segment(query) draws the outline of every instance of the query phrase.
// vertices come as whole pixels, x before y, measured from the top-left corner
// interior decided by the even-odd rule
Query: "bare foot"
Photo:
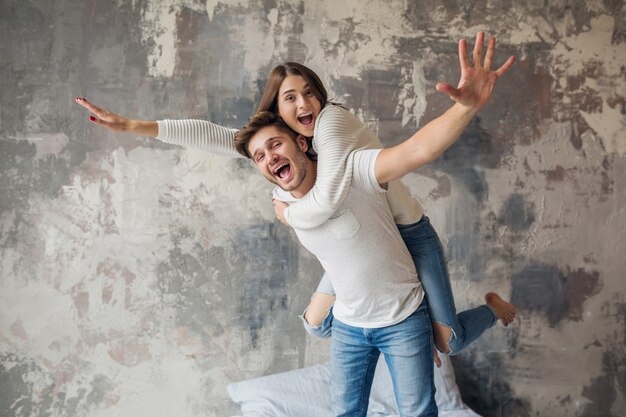
[[[510,303],[503,300],[498,294],[490,292],[485,295],[485,299],[487,304],[494,310],[498,319],[507,327],[514,319],[516,314],[516,310],[514,306]]]

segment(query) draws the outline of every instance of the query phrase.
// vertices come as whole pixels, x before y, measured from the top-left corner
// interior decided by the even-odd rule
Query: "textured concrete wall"
[[[291,231],[275,222],[269,198],[271,189],[248,163],[172,147],[148,139],[109,134],[92,126],[72,98],[80,95],[125,114],[146,118],[197,117],[239,128],[254,108],[266,73],[275,63],[297,60],[317,70],[333,95],[367,121],[388,145],[393,145],[448,106],[448,99],[433,91],[436,81],[457,81],[456,41],[483,29],[499,37],[498,63],[514,53],[520,60],[499,84],[496,96],[459,142],[437,162],[405,178],[415,195],[420,197],[446,245],[459,308],[480,304],[483,293],[494,289],[512,298],[519,308],[519,320],[511,328],[495,328],[454,361],[466,401],[485,416],[563,416],[596,417],[624,416],[626,408],[626,249],[626,187],[626,10],[622,1],[438,1],[152,0],[79,0],[51,1],[1,0],[0,5],[0,381],[0,415],[4,417],[51,416],[223,416],[238,412],[225,393],[226,383],[315,363],[328,358],[328,344],[307,338],[296,317],[322,274],[315,260],[298,246]]]

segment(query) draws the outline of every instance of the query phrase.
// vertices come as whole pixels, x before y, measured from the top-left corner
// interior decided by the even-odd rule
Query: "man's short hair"
[[[236,133],[235,138],[235,146],[238,152],[248,158],[253,159],[248,150],[249,143],[256,134],[262,129],[269,126],[273,126],[278,128],[281,131],[288,134],[293,140],[299,135],[289,127],[278,114],[267,111],[261,111],[249,118],[249,123]]]

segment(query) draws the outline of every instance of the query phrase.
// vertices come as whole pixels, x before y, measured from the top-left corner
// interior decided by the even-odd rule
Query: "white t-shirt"
[[[421,284],[418,279],[413,261],[399,232],[386,199],[387,191],[378,184],[375,175],[375,163],[380,150],[365,150],[352,152],[346,161],[350,167],[351,184],[342,203],[330,219],[318,227],[309,229],[294,229],[301,243],[317,257],[329,277],[336,292],[336,300],[333,311],[335,318],[351,326],[367,328],[385,327],[401,322],[418,308],[424,296]],[[274,196],[291,204],[299,201],[285,191],[276,187]]]

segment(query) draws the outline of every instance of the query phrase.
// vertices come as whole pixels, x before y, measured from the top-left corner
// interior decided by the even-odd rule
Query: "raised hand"
[[[459,41],[459,56],[461,71],[461,77],[457,88],[445,83],[438,83],[436,86],[437,91],[447,94],[453,100],[461,105],[478,109],[482,108],[488,101],[491,97],[493,89],[498,79],[509,70],[515,61],[515,57],[511,56],[501,67],[494,71],[491,70],[495,48],[496,40],[493,36],[489,38],[487,49],[484,60],[482,56],[485,33],[480,31],[476,37],[476,42],[473,52],[473,63],[470,64],[468,53],[467,45],[465,40]]]
[[[158,125],[156,122],[136,120],[124,117],[101,108],[91,103],[84,98],[79,97],[74,100],[80,105],[92,113],[88,119],[93,123],[115,132],[128,132],[150,137],[156,137],[158,133]]]

